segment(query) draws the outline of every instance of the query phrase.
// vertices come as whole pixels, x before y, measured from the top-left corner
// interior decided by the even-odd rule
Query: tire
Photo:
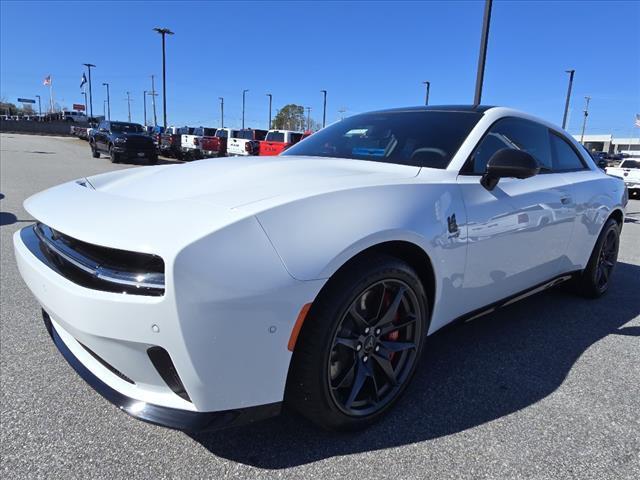
[[[119,163],[120,159],[118,154],[114,151],[112,147],[110,147],[109,150],[109,155],[112,163]]]
[[[92,144],[91,147],[92,157],[95,158],[100,158],[100,153],[96,148],[94,144]]]
[[[153,165],[157,164],[158,160],[158,156],[156,155],[151,155],[148,159],[148,163]]]
[[[323,428],[334,430],[357,430],[365,428],[380,418],[394,405],[413,377],[422,349],[428,325],[428,303],[424,289],[415,271],[405,262],[386,255],[368,255],[357,260],[336,274],[313,303],[295,346],[285,396],[286,404]],[[398,305],[394,314],[389,307]],[[393,375],[388,375],[389,366]]]
[[[611,276],[613,272],[617,259],[619,244],[620,226],[614,219],[609,218],[605,224],[598,238],[586,267],[580,275],[575,280],[575,289],[579,294],[588,298],[597,298],[603,295],[608,290]]]

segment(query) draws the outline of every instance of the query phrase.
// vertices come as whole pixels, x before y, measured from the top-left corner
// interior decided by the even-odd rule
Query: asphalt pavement
[[[622,236],[619,260],[608,295],[598,300],[586,300],[558,290],[547,291],[476,321],[443,330],[428,339],[425,354],[414,381],[390,415],[364,433],[338,434],[321,431],[292,413],[248,427],[192,436],[137,421],[117,409],[86,385],[58,353],[43,326],[38,305],[19,276],[13,254],[12,234],[33,221],[21,205],[29,195],[62,182],[131,165],[112,165],[107,158],[92,159],[86,142],[71,138],[2,134],[0,138],[0,300],[0,441],[0,475],[4,478],[229,478],[346,479],[411,478],[456,479],[498,478],[505,479],[640,479],[640,200],[631,200]]]

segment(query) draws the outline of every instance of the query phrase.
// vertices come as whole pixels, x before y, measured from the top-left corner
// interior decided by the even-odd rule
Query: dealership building
[[[581,135],[572,135],[579,142],[582,140],[586,150],[610,153],[627,153],[633,156],[640,156],[640,136],[630,138],[628,137],[615,137],[610,134],[604,134],[600,135],[584,135],[583,140]]]

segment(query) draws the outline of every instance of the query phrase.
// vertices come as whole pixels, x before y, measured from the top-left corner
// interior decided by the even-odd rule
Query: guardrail
[[[13,120],[8,120],[0,119],[0,132],[21,133],[33,134],[50,135],[71,136],[71,126],[89,128],[88,123],[61,121],[47,121],[43,122],[35,121]]]

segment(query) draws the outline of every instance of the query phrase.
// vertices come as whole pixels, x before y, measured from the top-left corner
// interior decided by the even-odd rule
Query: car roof
[[[379,110],[368,113],[397,112],[431,111],[436,111],[440,112],[444,111],[453,112],[468,112],[483,113],[490,109],[496,107],[489,105],[432,105],[428,106],[413,106]]]

